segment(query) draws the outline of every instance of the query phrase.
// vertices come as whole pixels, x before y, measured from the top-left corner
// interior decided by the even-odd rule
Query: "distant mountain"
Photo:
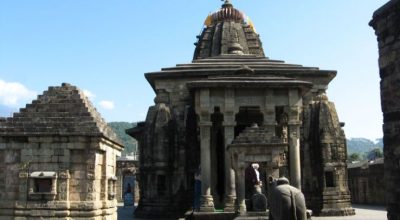
[[[136,123],[122,122],[111,122],[107,124],[114,130],[114,131],[118,136],[123,143],[125,147],[125,148],[122,153],[124,155],[125,155],[138,152],[137,151],[137,142],[136,140],[125,133],[125,130],[136,126]]]
[[[351,139],[347,139],[347,149],[348,155],[355,153],[363,154],[377,148],[383,149],[383,143],[382,139],[377,139],[377,142],[374,142],[368,139],[364,138],[349,138]]]

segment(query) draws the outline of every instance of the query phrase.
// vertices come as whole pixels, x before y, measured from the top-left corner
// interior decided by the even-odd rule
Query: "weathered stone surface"
[[[347,159],[346,139],[333,103],[328,101],[326,94],[321,94],[313,98],[315,99],[309,106],[304,115],[306,119],[307,132],[302,144],[309,148],[303,148],[303,151],[306,156],[303,167],[304,171],[303,176],[305,180],[303,187],[304,194],[306,195],[307,205],[312,209],[314,214],[330,216],[339,215],[354,215],[354,209],[351,208],[350,197],[350,193],[348,188],[346,159]]]
[[[121,155],[122,146],[114,134],[80,90],[68,84],[64,84],[60,87],[51,87],[30,104],[12,117],[0,120],[0,143],[0,205],[0,219],[116,219],[116,201],[109,196],[115,194],[115,183],[116,157]],[[95,189],[94,182],[98,183]]]
[[[379,63],[381,82],[381,103],[384,120],[383,130],[384,134],[384,151],[385,161],[384,166],[386,190],[386,201],[389,220],[396,220],[400,219],[400,191],[398,185],[400,181],[400,140],[399,136],[400,126],[400,87],[398,82],[400,78],[400,39],[399,35],[400,31],[400,0],[391,0],[375,12],[372,20],[370,24],[375,30],[377,36],[379,49]]]
[[[83,92],[76,87],[64,82],[61,87],[51,87],[30,104],[28,104],[12,117],[3,119],[1,123],[0,132],[5,136],[19,135],[30,136],[41,136],[41,142],[45,142],[50,143],[54,142],[53,138],[61,138],[59,137],[53,137],[50,135],[69,136],[75,135],[88,137],[93,136],[102,136],[119,144],[120,142],[115,133],[109,128],[104,120],[96,110]]]

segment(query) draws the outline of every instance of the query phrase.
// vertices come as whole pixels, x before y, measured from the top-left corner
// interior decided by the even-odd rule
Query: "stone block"
[[[16,150],[9,150],[5,152],[4,159],[4,163],[19,163],[20,161],[20,151]]]
[[[80,193],[79,193],[74,190],[73,192],[71,191],[69,195],[70,202],[71,201],[80,201],[81,199]]]
[[[63,155],[65,156],[58,156],[59,161],[57,162],[65,163],[69,163],[71,159],[69,156]]]
[[[51,216],[55,217],[55,211],[53,210],[31,210],[31,216],[36,217],[53,217]]]
[[[86,172],[82,170],[75,170],[73,173],[73,177],[71,178],[78,179],[86,179]]]
[[[56,163],[59,162],[59,156],[51,156],[51,161],[52,163]]]

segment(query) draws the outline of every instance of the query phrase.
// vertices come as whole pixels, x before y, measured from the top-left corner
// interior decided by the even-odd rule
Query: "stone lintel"
[[[227,127],[234,127],[238,124],[235,122],[225,122],[225,120],[222,124],[222,126]]]
[[[291,119],[288,123],[289,126],[301,126],[302,125],[302,121],[292,120]]]
[[[212,126],[212,122],[206,121],[200,121],[199,124],[200,127],[211,127]]]

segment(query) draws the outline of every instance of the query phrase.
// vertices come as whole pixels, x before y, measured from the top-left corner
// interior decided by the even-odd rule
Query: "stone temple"
[[[89,101],[77,87],[65,83],[61,86],[51,87],[30,104],[9,118],[0,118],[0,220],[19,219],[23,220],[34,219],[65,219],[106,220],[117,219],[116,211],[117,207],[116,192],[116,159],[121,153],[123,147],[116,135],[107,125]]]
[[[329,101],[326,92],[328,85],[336,75],[336,71],[326,70],[287,63],[266,57],[260,39],[251,21],[240,11],[234,8],[230,1],[225,1],[221,9],[206,18],[204,29],[197,40],[192,63],[178,65],[155,72],[146,73],[145,76],[156,94],[153,105],[149,109],[145,122],[139,123],[137,127],[127,130],[129,134],[138,140],[140,151],[140,201],[135,213],[136,217],[180,216],[193,205],[194,189],[194,174],[200,166],[202,179],[200,212],[213,212],[222,210],[227,213],[246,212],[245,196],[244,170],[253,162],[259,163],[263,182],[269,176],[277,177],[286,176],[295,187],[301,188],[305,195],[308,208],[318,215],[353,215],[347,181],[346,148],[345,135],[333,103]]]

